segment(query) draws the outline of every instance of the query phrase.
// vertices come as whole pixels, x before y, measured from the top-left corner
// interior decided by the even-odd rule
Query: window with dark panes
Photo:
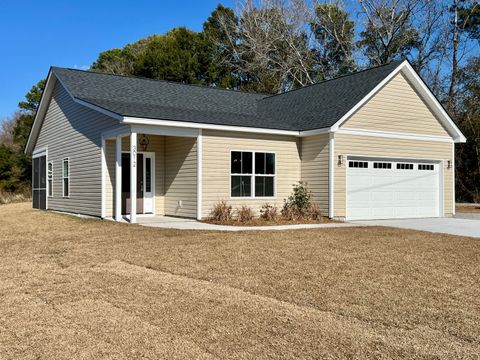
[[[231,197],[274,197],[275,178],[275,153],[255,152],[231,151]]]

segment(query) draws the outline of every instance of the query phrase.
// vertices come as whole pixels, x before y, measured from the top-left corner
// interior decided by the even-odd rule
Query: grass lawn
[[[476,358],[480,352],[480,241],[470,238],[386,228],[344,228],[271,232],[251,232],[231,233],[164,230],[96,220],[80,219],[65,215],[29,210],[29,204],[0,205],[0,359],[143,359],[175,358],[180,359],[349,358]]]

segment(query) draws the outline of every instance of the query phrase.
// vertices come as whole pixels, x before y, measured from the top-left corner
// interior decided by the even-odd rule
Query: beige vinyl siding
[[[48,147],[48,161],[53,162],[53,197],[48,197],[48,209],[101,216],[101,133],[117,126],[119,122],[107,116],[78,104],[73,101],[61,84],[57,82],[54,88],[50,102],[34,149],[37,150],[44,147]],[[62,197],[62,159],[67,157],[70,159],[70,196],[66,198]]]
[[[197,169],[196,146],[196,138],[182,137],[171,137],[165,137],[165,215],[196,218],[196,191]],[[181,201],[181,206],[178,202]]]
[[[284,199],[291,194],[292,186],[300,180],[300,140],[294,137],[263,134],[253,134],[207,130],[203,130],[203,198],[202,217],[208,217],[215,203],[221,200],[227,200],[235,209],[245,204],[258,212],[261,206],[267,202],[281,207]],[[276,197],[256,199],[248,198],[230,198],[230,154],[232,150],[276,152]]]
[[[165,137],[156,135],[147,135],[149,142],[147,146],[146,152],[155,152],[155,215],[165,215],[164,207],[165,187],[164,189],[165,163]],[[130,152],[130,137],[128,136],[122,138],[122,152]],[[138,153],[142,153],[143,149],[140,142],[142,134],[137,134],[137,145]],[[111,183],[112,188],[107,190],[107,195],[111,191],[113,196],[115,185],[115,177],[113,174],[113,180]],[[107,159],[109,161],[113,161],[113,168],[115,167],[115,154],[113,160]],[[113,140],[113,150],[115,153],[115,140]],[[114,200],[110,203],[114,206]],[[125,164],[125,166],[130,166],[130,164]],[[110,163],[107,169],[112,165]]]
[[[429,135],[444,136],[450,136],[432,112],[402,73],[399,73],[388,83],[370,100],[349,119],[345,123],[342,128],[355,128],[378,131],[388,131]]]
[[[312,200],[317,203],[324,214],[328,215],[328,176],[329,134],[321,134],[319,135],[306,137],[302,138],[301,165],[301,179],[308,183],[309,188],[312,192]]]
[[[400,158],[422,159],[429,160],[443,160],[444,208],[444,215],[451,215],[453,211],[452,194],[453,196],[452,169],[446,169],[447,160],[452,160],[452,147],[455,144],[448,142],[442,142],[409,140],[375,137],[340,134],[335,134],[334,159],[339,155],[343,155],[344,160],[342,166],[334,165],[334,176],[335,180],[334,189],[334,211],[335,217],[345,217],[346,195],[346,168],[347,164],[346,157],[349,155],[358,155]]]

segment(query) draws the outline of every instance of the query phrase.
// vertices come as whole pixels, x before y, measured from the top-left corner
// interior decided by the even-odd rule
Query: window
[[[424,170],[433,171],[434,169],[434,165],[432,164],[419,164],[418,166],[418,170]]]
[[[70,175],[69,164],[69,158],[64,158],[62,164],[63,162],[62,180],[63,184],[62,187],[62,191],[63,197],[67,197],[70,195],[69,186]]]
[[[397,163],[396,166],[397,169],[404,170],[413,170],[414,166],[413,164],[403,163]]]
[[[352,168],[368,168],[368,162],[360,161],[349,161],[349,167]]]
[[[53,163],[51,162],[48,163],[47,176],[47,184],[48,190],[47,188],[48,194],[48,196],[51,197],[53,196]]]
[[[274,190],[275,184],[275,153],[231,151],[231,197],[273,197],[275,192]]]
[[[374,162],[374,168],[377,169],[391,169],[392,165],[391,163],[383,162]]]

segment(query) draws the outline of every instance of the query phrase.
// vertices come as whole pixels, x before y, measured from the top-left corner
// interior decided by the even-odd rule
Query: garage
[[[346,206],[347,212],[346,216],[348,220],[436,217],[441,215],[440,186],[440,179],[441,163],[437,161],[416,160],[349,157],[347,163],[347,187]]]

